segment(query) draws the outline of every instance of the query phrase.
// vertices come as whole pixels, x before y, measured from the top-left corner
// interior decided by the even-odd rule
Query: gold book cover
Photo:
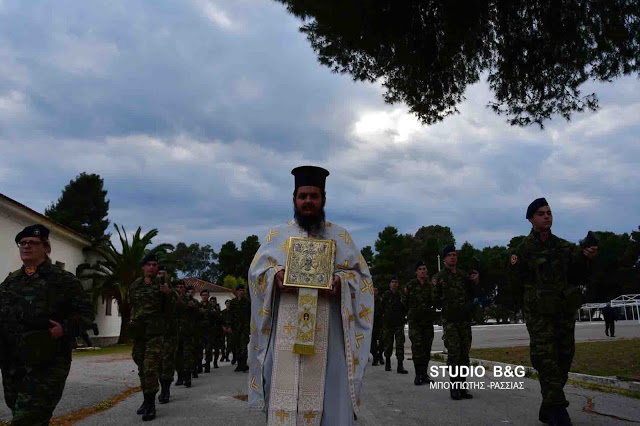
[[[290,237],[288,243],[288,252],[285,270],[284,286],[312,288],[317,289],[330,289],[332,285],[335,266],[335,241],[323,239],[315,239],[299,237]]]

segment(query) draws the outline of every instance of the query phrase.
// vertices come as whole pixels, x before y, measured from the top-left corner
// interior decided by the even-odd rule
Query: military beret
[[[447,254],[452,252],[456,252],[455,246],[449,245],[443,248],[441,256],[442,256],[442,258],[446,257]]]
[[[186,285],[186,289],[187,291],[191,290],[195,290],[193,285],[188,285],[187,287]]]
[[[205,293],[209,293],[209,290],[205,288],[201,290],[200,293],[200,294]]]
[[[425,262],[422,260],[420,260],[416,262],[415,269],[416,271],[419,267],[423,266],[426,266]]]
[[[398,276],[393,276],[391,279],[391,281],[398,281]]]
[[[329,171],[323,168],[314,166],[301,166],[293,169],[291,172],[295,179],[295,187],[296,189],[302,186],[316,186],[324,191],[326,178],[329,174]]]
[[[532,217],[538,209],[545,206],[549,206],[545,198],[539,198],[535,200],[528,206],[526,214],[526,219],[528,219]]]
[[[157,262],[158,260],[158,258],[156,254],[150,253],[145,256],[144,257],[141,262],[141,265],[144,265],[149,262]]]
[[[177,280],[175,283],[176,286],[184,286],[186,285],[184,280],[180,279],[181,280]]]
[[[243,289],[244,291],[245,287],[243,284],[238,284],[236,287],[236,290]]]
[[[158,267],[158,271],[165,271],[167,270],[166,266],[163,265]]]
[[[15,242],[19,243],[22,238],[31,237],[35,237],[48,238],[50,233],[49,229],[43,225],[39,224],[29,226],[25,227],[22,231],[17,234],[15,238]]]

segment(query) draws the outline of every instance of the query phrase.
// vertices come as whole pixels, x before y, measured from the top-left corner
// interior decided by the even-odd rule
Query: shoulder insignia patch
[[[437,285],[437,280],[438,279],[434,278],[432,279],[432,283],[434,286]]]
[[[151,283],[151,278],[147,277],[144,278],[144,283],[147,284]]]
[[[36,271],[36,266],[26,266],[25,269],[25,273],[29,276],[33,275]]]
[[[513,266],[514,265],[517,263],[518,259],[517,255],[513,254],[514,255],[511,255],[510,262]]]
[[[407,294],[408,294],[409,290],[408,287],[405,287],[404,289],[404,293]]]

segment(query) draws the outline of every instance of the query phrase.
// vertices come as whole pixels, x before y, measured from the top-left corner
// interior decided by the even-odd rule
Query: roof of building
[[[197,278],[185,278],[184,281],[187,286],[192,285],[198,294],[201,290],[206,289],[212,292],[223,293],[227,292],[232,293],[232,290]]]
[[[91,244],[90,240],[82,234],[66,226],[59,223],[15,200],[1,193],[0,194],[0,201],[3,201],[11,205],[16,209],[21,210],[28,214],[37,218],[44,224],[51,228],[65,234],[69,237],[74,238],[86,246],[90,246]]]

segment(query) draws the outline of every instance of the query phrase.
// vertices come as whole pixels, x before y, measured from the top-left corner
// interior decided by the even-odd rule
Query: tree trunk
[[[118,344],[124,344],[128,343],[129,339],[128,332],[128,326],[130,321],[131,315],[131,307],[130,303],[122,301],[119,305],[119,308],[121,316],[121,324],[119,337]]]

